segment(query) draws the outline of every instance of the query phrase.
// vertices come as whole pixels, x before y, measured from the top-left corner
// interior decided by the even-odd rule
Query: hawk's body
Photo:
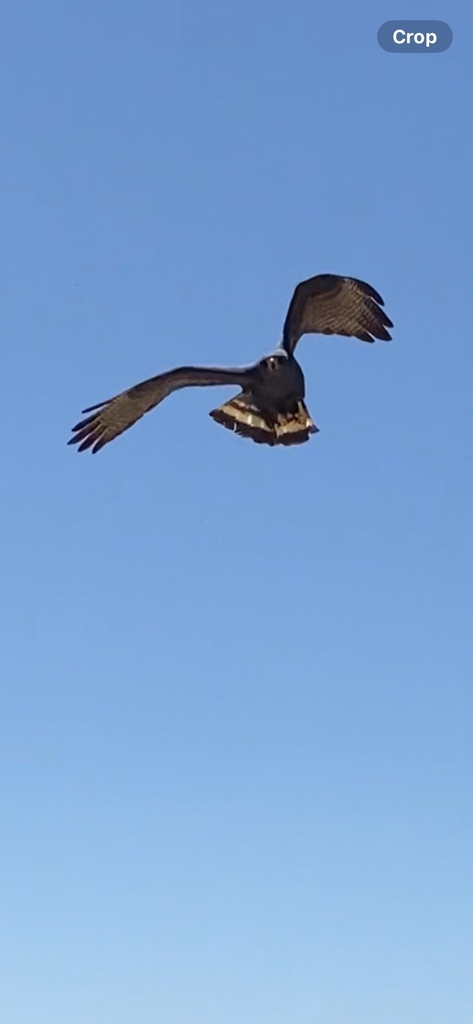
[[[294,291],[284,325],[281,344],[274,354],[247,368],[226,369],[191,367],[179,368],[152,378],[84,411],[92,414],[75,426],[69,444],[78,444],[81,451],[90,447],[94,453],[127,429],[174,391],[191,386],[240,385],[240,393],[210,413],[218,423],[256,442],[272,445],[290,445],[305,442],[317,429],[304,403],[305,385],[303,373],[293,354],[298,341],[306,333],[336,334],[354,337],[369,343],[376,339],[391,340],[387,328],[394,326],[382,309],[383,299],[370,285],[356,279],[323,274],[300,283]]]
[[[242,393],[209,413],[217,422],[245,437],[249,437],[257,443],[292,445],[308,441],[310,434],[318,430],[310,416],[304,402],[305,384],[303,372],[294,357],[282,350],[263,360],[253,368],[252,376]]]

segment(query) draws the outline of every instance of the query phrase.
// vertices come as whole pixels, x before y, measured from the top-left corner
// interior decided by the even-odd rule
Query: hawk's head
[[[263,368],[273,372],[284,366],[287,366],[288,358],[288,354],[282,349],[277,349],[275,352],[263,358],[260,364]]]

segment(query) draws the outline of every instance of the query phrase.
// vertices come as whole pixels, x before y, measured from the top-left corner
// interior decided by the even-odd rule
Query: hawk
[[[78,444],[78,452],[91,448],[94,454],[131,426],[175,391],[189,387],[232,385],[242,389],[236,396],[210,412],[210,416],[218,423],[242,436],[271,446],[301,444],[318,430],[305,404],[305,384],[303,371],[293,355],[298,342],[304,334],[330,334],[354,337],[366,342],[392,339],[387,329],[394,326],[383,310],[384,300],[372,286],[358,279],[329,274],[320,274],[298,284],[290,302],[283,328],[282,339],[276,351],[249,367],[233,368],[180,367],[153,377],[83,411],[89,415],[74,426],[68,445]]]

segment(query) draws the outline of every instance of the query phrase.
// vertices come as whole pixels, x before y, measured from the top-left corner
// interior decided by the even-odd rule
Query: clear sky
[[[181,2],[5,3],[0,33],[1,191],[0,317],[3,359],[1,665],[1,1017],[8,1024],[459,1024],[473,1018],[472,506],[471,113],[473,14],[466,3],[418,2],[414,15],[449,21],[454,45],[441,55],[392,55],[377,46],[377,28],[399,12],[380,0],[321,5],[310,2]],[[396,327],[391,344],[307,337],[297,351],[306,375],[308,406],[321,430],[307,445],[286,450],[256,446],[215,425],[207,411],[233,393],[227,389],[180,392],[95,457],[65,446],[82,409],[162,370],[184,364],[248,364],[275,347],[294,285],[306,276],[329,271],[361,277],[380,291]]]

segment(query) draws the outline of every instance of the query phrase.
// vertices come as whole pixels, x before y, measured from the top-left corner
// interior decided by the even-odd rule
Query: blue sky
[[[53,3],[5,6],[1,31],[1,323],[3,360],[1,665],[2,893],[2,1016],[10,1024],[447,1024],[471,1020],[472,903],[472,431],[470,59],[473,17],[464,4],[419,3],[414,15],[449,21],[454,45],[442,55],[391,56],[377,45],[378,26],[398,13],[390,4],[252,4]],[[301,448],[270,450],[235,437],[211,421],[207,411],[232,392],[200,390],[178,393],[97,456],[79,455],[65,444],[82,408],[176,364],[249,364],[276,345],[293,286],[306,276],[329,271],[361,277],[380,290],[396,329],[390,346],[336,338],[304,338],[297,353],[306,373],[307,403],[321,431]]]

